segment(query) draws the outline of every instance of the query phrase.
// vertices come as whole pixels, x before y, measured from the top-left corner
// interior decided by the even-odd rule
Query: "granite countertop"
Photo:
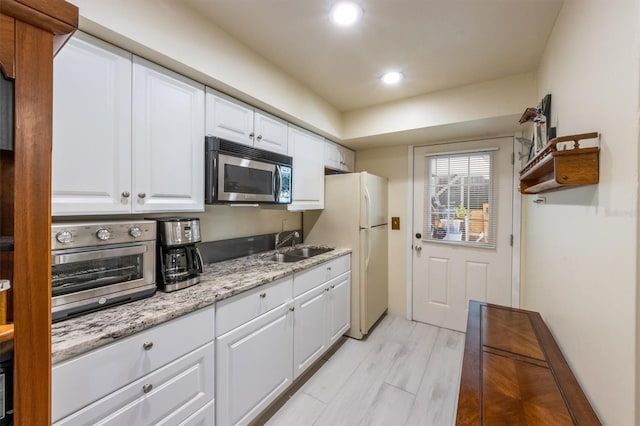
[[[341,256],[350,253],[352,249],[336,248],[337,249],[301,261],[289,263],[277,263],[266,259],[273,251],[206,265],[199,284],[184,289],[169,293],[158,292],[152,297],[99,311],[52,324],[52,360],[54,364],[169,320],[211,305],[216,302]],[[306,246],[300,244],[297,248]]]

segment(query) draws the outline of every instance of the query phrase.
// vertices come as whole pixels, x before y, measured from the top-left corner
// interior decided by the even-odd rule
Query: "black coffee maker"
[[[203,269],[203,262],[196,243],[201,241],[199,223],[199,218],[184,218],[172,217],[156,219],[158,224],[157,233],[158,242],[156,263],[157,267],[157,285],[160,290],[167,292],[178,290],[199,283],[200,279],[199,275]]]

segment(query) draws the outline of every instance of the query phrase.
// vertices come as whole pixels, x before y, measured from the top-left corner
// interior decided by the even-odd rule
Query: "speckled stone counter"
[[[269,252],[212,264],[205,266],[200,283],[191,287],[170,293],[158,292],[152,297],[55,323],[52,327],[52,363],[56,363],[104,345],[121,338],[213,304],[219,301],[349,253],[351,249],[337,249],[301,261],[289,263],[278,263],[265,259],[274,253]]]

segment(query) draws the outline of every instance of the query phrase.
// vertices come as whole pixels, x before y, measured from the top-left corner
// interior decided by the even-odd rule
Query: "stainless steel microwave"
[[[292,158],[284,155],[258,149],[215,137],[207,136],[205,140],[205,200],[206,204],[227,203],[258,203],[287,204],[291,203],[292,175]]]

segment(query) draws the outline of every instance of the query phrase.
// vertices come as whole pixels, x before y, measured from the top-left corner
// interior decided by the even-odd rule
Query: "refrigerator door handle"
[[[366,236],[366,252],[364,260],[364,271],[361,271],[366,274],[366,271],[368,271],[369,261],[370,263],[371,249],[371,231],[372,230],[368,229],[364,231]]]
[[[371,227],[371,198],[367,187],[365,185],[364,190],[365,206],[365,210],[366,220],[364,225],[367,229]]]

